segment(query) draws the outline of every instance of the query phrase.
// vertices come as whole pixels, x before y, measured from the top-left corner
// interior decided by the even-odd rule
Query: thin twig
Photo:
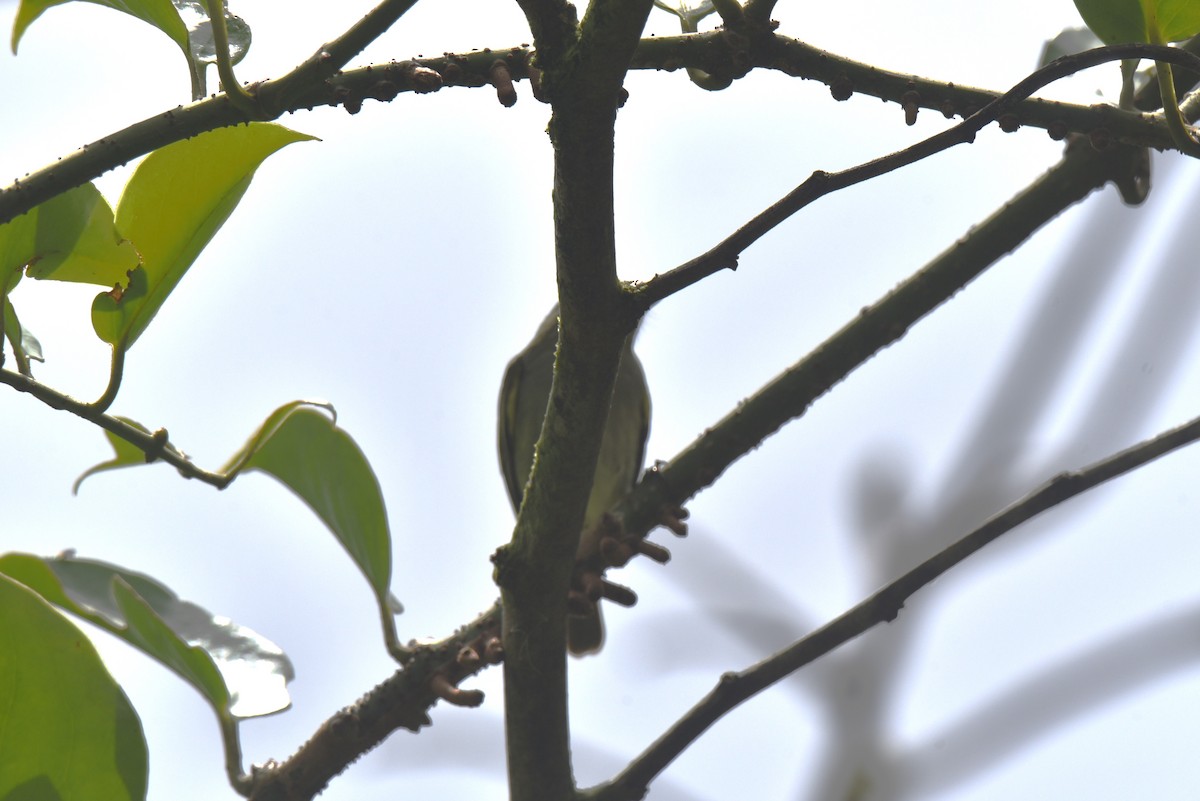
[[[310,57],[281,80],[263,85],[271,87],[263,98],[260,94],[259,103],[268,107],[277,115],[294,108],[288,101],[304,89],[320,83],[334,76],[354,57],[388,29],[416,4],[417,0],[385,0],[339,37],[324,44]]]
[[[309,801],[326,787],[330,780],[345,770],[347,766],[378,745],[393,732],[401,728],[414,732],[431,723],[427,713],[439,699],[436,686],[455,685],[499,661],[504,655],[499,649],[500,610],[497,604],[443,641],[414,646],[407,664],[353,705],[332,715],[292,757],[264,768],[252,768],[250,801]],[[476,655],[477,659],[463,659],[466,651]]]
[[[30,377],[12,371],[0,369],[0,382],[33,396],[50,407],[72,413],[127,441],[147,454],[147,461],[161,460],[176,468],[183,477],[197,479],[221,490],[232,481],[229,476],[204,470],[198,467],[168,441],[164,430],[150,433],[119,418],[106,414],[91,404],[78,400],[42,384]]]
[[[1094,49],[1058,59],[1028,76],[1011,89],[956,125],[901,150],[842,171],[831,173],[819,170],[789,193],[753,218],[707,252],[651,280],[640,287],[638,295],[645,308],[723,269],[736,269],[740,254],[764,235],[819,198],[922,160],[956,145],[972,142],[980,130],[1003,115],[1018,102],[1027,98],[1044,86],[1082,70],[1104,63],[1129,58],[1155,58],[1173,61],[1200,70],[1200,57],[1178,49],[1143,45],[1120,45]]]
[[[1200,417],[1077,471],[1060,473],[1031,493],[830,622],[775,655],[742,672],[724,674],[714,689],[610,782],[588,791],[584,797],[606,801],[642,798],[650,782],[712,724],[740,704],[784,678],[881,623],[894,621],[909,597],[1003,535],[1044,512],[1102,484],[1141,467],[1200,438]]]
[[[847,322],[843,327],[744,402],[667,463],[657,465],[614,512],[629,533],[640,537],[660,524],[664,509],[676,508],[714,481],[732,464],[788,422],[803,415],[813,403],[877,353],[903,337],[910,327],[956,294],[1051,219],[1110,180],[1126,180],[1127,173],[1137,169],[1140,150],[1118,147],[1099,154],[1082,141],[1059,163],[926,266]]]

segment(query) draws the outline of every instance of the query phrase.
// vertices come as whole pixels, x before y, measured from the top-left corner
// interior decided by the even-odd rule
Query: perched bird
[[[501,469],[514,511],[519,509],[533,463],[535,446],[540,434],[550,395],[558,334],[558,309],[557,304],[541,325],[531,341],[509,364],[504,375],[499,402],[498,438]],[[649,393],[643,369],[632,348],[636,330],[627,339],[622,354],[592,489],[585,513],[583,532],[594,531],[606,512],[634,486],[644,463],[650,412]],[[568,645],[572,654],[582,655],[598,651],[603,643],[603,626],[598,607],[590,603],[585,614],[571,614],[568,624]],[[579,555],[588,555],[598,547],[598,542],[581,541]]]

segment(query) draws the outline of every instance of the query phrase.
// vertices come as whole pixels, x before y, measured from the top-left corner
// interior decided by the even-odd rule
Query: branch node
[[[159,428],[151,435],[153,446],[145,451],[145,460],[147,464],[152,463],[161,457],[168,442],[169,438],[168,431],[164,428]]]
[[[577,592],[585,600],[590,604],[594,603],[602,597],[604,580],[601,574],[594,570],[582,570],[578,575],[578,591],[573,590],[569,593],[569,597]],[[580,609],[578,602],[574,608]],[[586,607],[582,608],[586,611]]]
[[[613,536],[603,536],[599,543],[599,552],[605,564],[610,567],[623,567],[635,556],[635,549],[626,541]]]
[[[567,605],[567,609],[569,615],[582,617],[588,615],[596,603],[596,599],[589,599],[583,591],[577,590],[571,590],[568,592]]]
[[[418,94],[434,92],[440,90],[444,84],[443,76],[435,70],[412,61],[400,62],[400,70],[412,90]]]
[[[470,646],[465,646],[459,650],[456,656],[456,663],[464,670],[468,672],[472,672],[479,668],[483,661],[478,651],[474,648]]]
[[[498,664],[503,662],[505,654],[502,641],[499,637],[491,636],[485,640],[483,650],[483,656],[486,662],[490,664]]]
[[[1089,142],[1094,149],[1099,152],[1105,152],[1112,144],[1112,138],[1110,132],[1104,128],[1099,128],[1092,131],[1089,135]]]

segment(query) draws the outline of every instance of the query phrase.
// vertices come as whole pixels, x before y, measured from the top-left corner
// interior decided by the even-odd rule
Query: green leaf
[[[4,330],[6,335],[13,347],[18,360],[32,360],[44,362],[41,344],[33,334],[21,324],[9,299],[4,297]],[[0,341],[0,347],[4,344]]]
[[[188,50],[188,40],[186,28],[171,0],[86,0],[89,2],[122,11],[146,22],[161,30],[168,36],[187,54]],[[72,0],[21,0],[14,23],[11,44],[13,54],[17,52],[19,41],[30,24],[46,10],[53,6],[62,4]]]
[[[138,253],[117,231],[112,210],[93,184],[89,183],[70,190],[36,207],[27,214],[0,226],[0,272],[12,282],[20,270],[27,268],[27,274],[35,278],[87,283],[110,287],[125,280],[127,272],[138,264]]]
[[[1105,44],[1142,43],[1149,41],[1146,20],[1139,0],[1075,0],[1076,7],[1084,21]]]
[[[146,797],[148,766],[146,745],[140,721],[121,688],[108,673],[91,643],[81,632],[27,587],[5,576],[0,576],[0,725],[0,798],[69,801],[139,801]]]
[[[363,452],[351,437],[336,425],[333,417],[315,409],[311,402],[295,401],[277,409],[222,470],[231,476],[245,470],[260,470],[279,480],[306,503],[330,529],[367,579],[375,593],[386,626],[396,603],[389,593],[391,574],[391,541],[384,501],[379,484]]]
[[[249,185],[256,169],[270,154],[291,143],[315,138],[274,124],[254,123],[247,125],[214,130],[154,151],[141,163],[127,185],[116,211],[117,228],[133,243],[141,256],[146,282],[143,292],[132,287],[118,298],[107,293],[97,297],[92,309],[93,325],[99,338],[111,344],[129,347],[137,340],[191,265],[232,212]]]
[[[48,201],[37,208],[37,228],[36,251],[26,272],[32,278],[95,284],[110,287],[125,280],[127,272],[139,264],[137,251],[117,230],[112,209],[92,183],[71,190]]]
[[[1162,43],[1183,41],[1200,33],[1200,4],[1194,0],[1075,0],[1076,7],[1087,24],[1105,44],[1136,43]]]
[[[1155,7],[1155,13],[1159,30],[1164,42],[1179,42],[1200,34],[1200,4],[1195,0],[1158,0],[1154,2],[1143,0],[1144,4]]]
[[[135,309],[145,303],[150,291],[148,277],[145,269],[140,266],[127,273],[125,285],[116,284],[112,290],[97,295],[93,300],[91,312],[94,331],[101,340],[114,346],[118,345],[129,330],[129,315],[126,310]]]
[[[14,289],[23,274],[23,270],[36,257],[38,235],[37,226],[39,206],[28,213],[0,226],[0,286],[6,293]]]
[[[278,646],[254,632],[178,598],[171,590],[145,575],[99,561],[74,558],[68,554],[48,559],[27,554],[9,553],[0,558],[0,572],[21,582],[50,602],[114,634],[174,671],[202,694],[222,721],[271,714],[290,705],[286,685],[294,675],[290,661]]]
[[[20,271],[25,270],[32,277],[95,284],[110,288],[125,280],[126,273],[138,265],[138,252],[116,232],[112,210],[94,185],[84,183],[47,201],[29,212],[0,226],[0,273],[6,277],[9,289],[16,287]]]
[[[114,451],[114,458],[91,467],[86,470],[77,478],[72,487],[72,493],[77,494],[80,487],[84,480],[93,475],[111,470],[138,465],[146,465],[146,459],[145,452],[110,431],[105,431],[105,435]],[[118,416],[118,419],[148,434],[149,430],[132,419]]]

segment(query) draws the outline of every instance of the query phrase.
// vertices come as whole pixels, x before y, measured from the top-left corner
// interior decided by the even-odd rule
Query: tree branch
[[[553,108],[549,131],[555,158],[553,194],[556,265],[560,316],[559,339],[550,400],[512,541],[497,552],[494,560],[503,606],[505,721],[510,797],[516,801],[565,801],[575,792],[567,709],[566,643],[568,590],[624,342],[638,320],[617,279],[613,189],[614,127],[625,73],[652,5],[651,0],[593,0],[569,52],[545,65],[541,85]]]
[[[69,412],[100,427],[135,446],[145,453],[147,462],[161,460],[176,468],[183,477],[197,479],[221,490],[233,480],[224,474],[209,472],[198,467],[182,452],[169,443],[165,428],[151,433],[120,418],[105,414],[103,408],[78,400],[39,383],[32,378],[12,371],[0,369],[0,382],[8,385],[19,391],[27,393],[53,408]]]
[[[623,79],[653,3],[649,0],[592,0],[571,50],[543,65],[542,90],[554,109],[548,130],[554,149],[553,207],[560,321],[552,387],[532,469],[511,542],[494,557],[503,606],[505,721],[510,797],[516,801],[565,801],[575,792],[567,709],[566,641],[568,588],[591,491],[622,349],[637,320],[617,278],[614,215],[614,131],[617,109],[623,101]]]
[[[731,43],[721,30],[709,33],[646,39],[638,43],[630,66],[634,69],[671,70],[687,66],[714,74],[745,73],[748,65],[826,82],[837,97],[847,97],[856,92],[900,103],[907,92],[914,92],[917,107],[959,114],[979,108],[996,99],[996,93],[889,72],[837,56],[777,34],[746,51]],[[512,80],[529,79],[532,53],[526,46],[388,63],[347,71],[327,80],[318,68],[322,50],[283,79],[259,84],[256,90],[259,103],[277,113],[340,105],[355,114],[366,98],[387,102],[406,92],[429,93],[447,86],[478,87],[490,85],[491,71],[497,59],[503,59]],[[0,190],[0,224],[7,222],[53,197],[161,147],[221,127],[240,124],[245,118],[222,96],[166,111],[106,136]],[[1111,141],[1167,149],[1173,146],[1165,126],[1150,116],[1122,111],[1113,106],[1084,106],[1027,99],[1008,110],[1016,124],[1045,128],[1060,137],[1072,132],[1095,134]],[[1172,63],[1183,64],[1183,48],[1169,48]]]
[[[1008,251],[1058,211],[1108,179],[1128,174],[1128,151],[1117,149],[1101,154],[1078,149],[1037,185],[1049,194],[1035,203],[1036,188],[1015,200],[1003,220],[995,218],[867,312],[758,396],[683,454],[642,483],[629,505],[626,522],[635,522],[643,505],[646,530],[657,521],[664,497],[681,501],[712,481],[735,459],[786,421],[802,414],[808,405],[876,351],[899,338],[910,325],[986,268],[978,263]],[[446,642],[446,650],[424,659],[425,651],[356,706],[336,716],[290,761],[262,773],[254,798],[312,797],[271,794],[282,786],[318,788],[397,726],[416,727],[423,719],[412,712],[436,702],[431,678],[459,663],[456,648],[477,638],[473,629]],[[103,140],[0,193],[0,221],[10,219],[54,195],[165,144],[241,120],[222,97],[159,115]],[[445,85],[480,86],[498,54],[480,53],[355,70],[325,82],[312,79],[294,95],[276,89],[279,97],[291,97],[287,110],[323,103],[343,104],[353,112],[365,96],[389,100],[401,91],[429,91]],[[149,435],[112,416],[86,413],[86,405],[9,371],[0,371],[0,380],[57,408],[71,411],[176,466],[182,473],[219,486],[224,477],[201,471],[165,443],[165,436]],[[694,55],[696,66],[708,68],[712,56],[693,49],[708,41],[723,58],[726,71],[738,63],[739,51],[718,33],[639,42],[634,59],[659,55],[662,61],[641,68],[664,69]],[[1133,115],[1115,116],[1131,138],[1157,142],[1159,126]],[[619,327],[632,325],[637,311],[617,293],[605,310]],[[528,77],[528,51],[519,47],[506,53],[514,78]],[[1108,111],[1080,108],[1080,131],[1107,117]],[[568,343],[566,352],[590,350],[588,325],[580,325],[577,344]],[[601,359],[580,364],[579,375],[606,375]],[[1024,115],[1027,109],[1064,108],[1062,104],[1029,103],[1015,105],[1012,112]],[[915,79],[893,75],[886,91],[897,90]],[[770,41],[790,52],[803,45],[773,36]],[[582,249],[564,261],[588,259],[606,264],[607,256],[584,256]],[[785,60],[754,65],[788,70],[796,65]],[[477,625],[496,626],[494,609]],[[585,305],[586,293],[577,294],[575,315]],[[280,81],[259,87],[269,96],[268,86],[288,85]],[[765,60],[771,51],[755,52]],[[830,67],[828,60],[813,76]],[[394,9],[405,4],[383,3]]]
[[[646,308],[722,269],[736,269],[738,258],[745,249],[796,213],[821,197],[917,162],[956,145],[973,142],[977,132],[987,125],[1007,115],[1014,106],[1048,84],[1086,68],[1107,62],[1136,57],[1150,58],[1147,47],[1157,52],[1166,49],[1145,45],[1132,45],[1099,48],[1059,59],[1033,73],[1003,95],[993,100],[958,124],[901,150],[836,173],[816,171],[812,176],[707,252],[641,286],[639,295]],[[1193,67],[1200,69],[1200,56],[1171,49],[1174,54]]]
[[[265,98],[259,94],[258,101],[276,116],[287,110],[295,110],[290,99],[295,95],[302,94],[304,90],[332,78],[355,56],[386,31],[405,13],[416,4],[417,0],[385,0],[367,14],[339,37],[321,46],[311,57],[291,71],[285,78],[273,83]]]
[[[352,705],[330,717],[294,755],[285,761],[253,769],[250,778],[250,801],[308,801],[322,791],[332,779],[358,758],[378,745],[391,733],[401,728],[414,732],[429,724],[428,710],[441,698],[462,705],[476,705],[483,697],[476,691],[447,692],[466,678],[499,661],[504,655],[499,646],[500,612],[497,604],[447,639],[433,644],[414,646],[411,659],[399,670]]]
[[[614,779],[587,792],[584,797],[598,801],[643,798],[650,781],[725,713],[784,678],[881,623],[894,621],[910,596],[998,538],[1040,514],[1106,482],[1141,467],[1200,438],[1200,417],[1077,471],[1060,473],[1036,490],[830,622],[779,653],[742,672],[724,674],[714,689]]]
[[[1131,171],[1137,170],[1140,151],[1123,147],[1100,153],[1081,140],[1072,146],[1063,160],[976,228],[971,233],[871,306],[714,426],[668,463],[655,466],[615,512],[631,536],[641,536],[661,523],[663,509],[676,508],[701,489],[713,483],[727,467],[789,421],[803,415],[811,404],[880,350],[900,339],[913,324],[956,294],[1002,256],[1011,251],[1053,217],[1109,180],[1126,182]]]
[[[254,801],[296,801],[313,797],[331,778],[397,728],[414,730],[425,723],[425,712],[437,700],[429,688],[434,676],[450,672],[456,683],[491,663],[486,660],[467,673],[455,655],[466,649],[481,653],[494,651],[486,644],[500,626],[499,604],[442,643],[417,648],[413,660],[350,709],[333,716],[290,760],[254,773]],[[1017,209],[994,217],[912,279],[907,297],[930,295],[929,304],[939,294],[952,295],[963,274],[979,274],[978,261],[990,263],[1071,202],[1057,197],[1062,193],[1083,196],[1088,188],[1104,181],[1093,174],[1097,169],[1120,170],[1115,153],[1099,154],[1080,148],[1008,206]],[[663,504],[679,503],[713,480],[735,457],[756,444],[754,430],[741,428],[740,415],[761,416],[763,407],[785,402],[788,392],[777,392],[775,398],[763,398],[767,388],[725,420],[669,463],[653,470],[616,511],[629,530],[648,531],[659,523]],[[843,337],[884,339],[884,331],[899,318],[887,312],[901,301],[886,299],[841,332]],[[814,397],[823,393],[867,357],[846,366],[818,365],[806,360],[793,370],[808,370],[814,385],[806,391]],[[742,442],[735,456],[726,454],[725,443]],[[828,344],[819,351],[827,359],[833,346]],[[799,400],[801,413],[810,401]]]

